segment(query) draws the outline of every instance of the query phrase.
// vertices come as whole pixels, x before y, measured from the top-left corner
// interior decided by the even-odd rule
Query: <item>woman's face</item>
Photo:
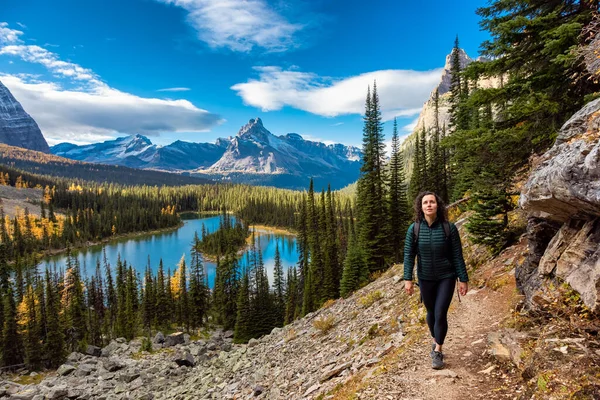
[[[434,217],[437,215],[437,211],[438,205],[436,199],[434,195],[427,195],[423,197],[422,202],[422,210],[425,216]]]

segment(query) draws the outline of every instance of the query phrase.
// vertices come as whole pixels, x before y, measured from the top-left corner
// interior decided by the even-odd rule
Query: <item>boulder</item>
[[[192,367],[195,365],[195,361],[193,356],[187,351],[180,351],[175,354],[173,361],[179,366],[183,366]]]
[[[107,360],[106,360],[102,363],[105,370],[109,372],[114,372],[124,368],[123,364],[117,360],[111,359]]]
[[[153,343],[160,344],[161,344],[165,342],[165,337],[163,333],[159,331],[155,336],[153,342]]]
[[[113,340],[107,346],[102,349],[101,356],[104,357],[109,357],[115,353],[121,346],[122,345]]]
[[[80,361],[83,356],[83,354],[76,352],[72,352],[67,357],[67,361],[73,363]]]
[[[165,339],[165,344],[164,342],[165,347],[169,347],[185,343],[184,333],[182,332],[177,332],[167,336]]]
[[[500,331],[490,333],[487,339],[488,343],[489,353],[497,360],[504,363],[509,362],[520,368],[522,363],[521,355],[523,351],[520,344],[522,341],[526,339],[526,334],[518,332],[513,329],[504,329]]]
[[[102,349],[99,347],[91,345],[88,345],[86,350],[86,354],[92,356],[96,357],[100,357],[102,354]]]
[[[596,99],[585,106],[563,125],[554,146],[546,153],[542,157],[538,166],[531,174],[524,188],[519,201],[522,208],[532,216],[563,222],[575,217],[583,218],[600,216],[600,99]]]
[[[58,368],[57,373],[60,376],[64,376],[68,375],[77,369],[73,366],[68,364],[63,364]]]

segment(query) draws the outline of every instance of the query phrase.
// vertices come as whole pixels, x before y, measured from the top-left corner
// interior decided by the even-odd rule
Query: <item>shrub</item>
[[[333,315],[329,315],[327,316],[323,316],[313,321],[313,327],[321,332],[321,334],[325,334],[332,329],[335,325],[335,319]]]

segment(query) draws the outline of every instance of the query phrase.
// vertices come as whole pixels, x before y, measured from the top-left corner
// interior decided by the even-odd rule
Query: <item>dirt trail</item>
[[[499,331],[511,320],[512,310],[519,298],[515,287],[514,276],[514,269],[508,270],[504,263],[507,258],[515,257],[524,250],[522,246],[516,246],[512,251],[472,277],[473,282],[487,282],[488,286],[480,288],[471,288],[468,294],[459,302],[455,294],[449,313],[449,330],[444,349],[446,367],[441,371],[432,370],[430,356],[431,340],[428,330],[424,327],[421,334],[413,336],[413,340],[402,344],[401,349],[380,371],[369,378],[366,386],[357,393],[359,399],[443,399],[447,400],[490,399],[518,399],[524,389],[522,380],[511,368],[501,368],[490,353],[488,345],[488,334]]]

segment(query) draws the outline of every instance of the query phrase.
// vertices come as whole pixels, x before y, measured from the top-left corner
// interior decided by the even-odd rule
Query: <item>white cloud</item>
[[[26,29],[27,27],[25,24],[18,22],[15,23],[21,27],[21,28]]]
[[[40,64],[46,67],[49,71],[58,76],[70,78],[87,84],[93,87],[108,87],[90,70],[82,67],[76,64],[60,60],[56,54],[36,45],[8,45],[0,48],[0,55],[9,55],[18,57],[27,62]]]
[[[20,35],[23,35],[23,32],[15,29],[8,28],[8,23],[4,22],[0,22],[0,44],[18,43],[21,42],[19,38]]]
[[[23,45],[16,30],[9,29],[7,23],[0,23],[0,55],[4,55],[18,57],[27,62],[41,64],[55,76],[77,84],[76,89],[66,89],[60,83],[44,81],[37,75],[20,74],[16,75],[0,75],[0,79],[29,114],[35,119],[47,140],[51,143],[68,140],[79,143],[87,143],[106,139],[119,134],[128,134],[139,133],[149,135],[157,135],[163,132],[205,132],[223,120],[217,115],[196,107],[188,100],[173,100],[153,98],[145,98],[122,92],[107,85],[91,70],[70,62],[61,61],[58,55],[36,45]]]
[[[159,89],[156,91],[161,92],[177,92],[188,91],[192,90],[190,88],[182,87],[172,87],[174,88],[169,88]]]
[[[35,119],[47,140],[52,143],[63,141],[93,142],[113,137],[118,133],[156,135],[162,132],[203,132],[222,121],[218,116],[196,107],[187,100],[167,100],[152,98],[143,98],[107,87],[103,87],[87,92],[62,89],[57,83],[29,81],[21,77],[10,75],[0,75],[0,79],[29,114]]]
[[[305,26],[291,23],[269,6],[266,0],[156,0],[163,3],[172,4],[188,11],[188,20],[191,25],[198,33],[199,39],[205,42],[212,48],[228,48],[234,51],[243,52],[249,52],[255,47],[260,47],[272,52],[283,51],[296,46],[292,37]]]
[[[368,87],[373,87],[373,82],[377,81],[377,89],[380,101],[383,121],[391,120],[396,116],[413,116],[419,113],[423,104],[429,97],[431,91],[439,82],[442,69],[426,71],[400,70],[381,70],[339,80],[319,76],[315,74],[293,70],[282,70],[279,66],[254,67],[259,73],[259,79],[251,79],[244,83],[240,83],[230,87],[241,96],[245,104],[257,107],[264,111],[281,110],[284,106],[288,106],[322,116],[331,117],[347,114],[364,114],[365,101]]]

